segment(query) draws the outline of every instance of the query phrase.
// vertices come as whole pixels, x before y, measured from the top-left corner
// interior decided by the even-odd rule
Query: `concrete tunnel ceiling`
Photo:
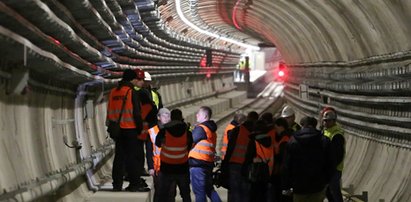
[[[105,78],[112,79],[121,76],[117,71],[127,68],[141,67],[156,74],[166,71],[182,71],[182,69],[163,67],[181,65],[193,72],[197,71],[198,62],[204,54],[206,49],[219,50],[222,57],[231,59],[221,62],[222,66],[234,66],[238,60],[238,54],[244,52],[245,48],[202,34],[187,26],[177,14],[175,1],[168,0],[154,1],[148,0],[130,1],[83,1],[71,2],[67,1],[37,2],[29,1],[24,5],[11,1],[5,1],[1,6],[4,21],[3,40],[12,47],[14,42],[9,42],[11,37],[28,47],[34,46],[46,51],[43,55],[50,55],[46,52],[53,53],[65,62],[87,72],[61,73],[56,66],[67,66],[59,61],[51,61],[49,56],[38,62],[38,66],[44,66],[45,61],[59,64],[50,66],[49,71],[37,72],[55,76],[66,75],[77,79],[68,79],[75,85],[93,79],[93,75],[101,75]],[[180,0],[180,5],[186,18],[199,27],[225,37],[256,46],[276,46],[288,64],[308,66],[326,62],[346,66],[350,66],[354,61],[390,54],[409,54],[410,47],[409,38],[411,29],[407,21],[411,16],[407,10],[411,8],[411,1],[282,1],[262,0],[258,1],[236,0]],[[105,52],[109,49],[121,49],[121,52]],[[38,51],[33,51],[33,57],[39,60]],[[72,68],[63,68],[63,72],[72,71]],[[19,34],[15,37],[9,31]],[[56,45],[54,39],[62,43]],[[15,60],[22,59],[15,56]],[[76,50],[72,52],[64,50]]]
[[[4,160],[1,177],[5,183],[0,183],[0,196],[19,194],[33,198],[43,196],[36,191],[39,177],[66,182],[65,171],[74,165],[79,176],[96,165],[90,161],[78,162],[74,150],[60,147],[62,134],[83,144],[80,150],[85,157],[106,156],[111,150],[105,149],[106,136],[104,124],[107,94],[120,78],[124,69],[141,68],[151,73],[155,82],[161,82],[164,106],[181,106],[200,99],[207,102],[211,97],[222,98],[217,90],[242,94],[229,99],[241,101],[246,99],[246,92],[238,89],[234,82],[233,72],[246,48],[242,46],[211,37],[193,29],[181,20],[176,10],[176,1],[180,4],[185,17],[198,27],[241,42],[262,47],[277,47],[288,66],[287,79],[281,87],[281,97],[301,115],[317,116],[323,107],[332,106],[338,111],[338,123],[344,127],[347,139],[347,169],[344,168],[344,187],[355,186],[352,193],[369,192],[370,201],[411,201],[411,152],[411,23],[411,0],[400,0],[203,0],[2,0],[0,6],[0,84],[4,87],[0,99],[0,109],[5,112],[0,122],[5,147],[1,147],[0,159]],[[75,191],[62,193],[72,201],[87,193],[85,185]],[[278,57],[275,53],[266,63],[267,71],[275,72]],[[212,53],[212,67],[203,67],[198,64],[206,58],[209,49]],[[7,154],[26,154],[22,160],[10,158]],[[46,186],[50,185],[53,192],[62,187],[40,181]],[[60,178],[54,178],[53,172],[59,172]],[[193,112],[186,120],[196,118]],[[231,101],[222,99],[228,106]]]
[[[182,0],[187,16],[200,27],[228,35],[245,42],[255,45],[260,43],[273,44],[278,47],[286,61],[291,64],[322,62],[346,62],[381,55],[409,51],[411,44],[407,43],[411,32],[408,20],[411,16],[409,12],[405,12],[411,7],[411,1],[386,1],[380,0],[370,1],[284,1],[262,0],[258,1],[248,0],[225,0],[221,1],[207,0],[190,1]],[[166,7],[172,7],[174,1],[168,1]],[[195,36],[191,31],[187,31],[186,35]],[[234,19],[232,10],[236,10]],[[234,20],[238,25],[237,29],[234,23]],[[186,29],[179,27],[180,31]]]

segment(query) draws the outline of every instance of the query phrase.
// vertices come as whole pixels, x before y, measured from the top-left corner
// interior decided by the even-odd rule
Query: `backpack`
[[[249,181],[254,183],[257,182],[268,182],[270,179],[270,173],[269,164],[268,166],[269,161],[264,161],[264,159],[257,155],[261,160],[261,162],[253,162],[251,165],[250,163],[248,175],[247,177]]]

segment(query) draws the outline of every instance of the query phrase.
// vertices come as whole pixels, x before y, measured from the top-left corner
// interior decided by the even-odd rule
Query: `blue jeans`
[[[212,170],[211,168],[191,167],[190,169],[190,173],[192,188],[195,195],[196,202],[207,202],[206,195],[210,198],[212,202],[221,202],[221,200],[218,194],[215,190],[212,183]]]
[[[335,172],[331,177],[331,179],[328,187],[326,191],[326,195],[329,202],[343,202],[343,199],[341,191],[341,180],[342,172],[340,171],[335,171]]]
[[[229,164],[229,181],[230,189],[228,193],[228,201],[231,202],[249,202],[250,184],[244,176],[243,178],[241,171],[242,169],[242,164]]]

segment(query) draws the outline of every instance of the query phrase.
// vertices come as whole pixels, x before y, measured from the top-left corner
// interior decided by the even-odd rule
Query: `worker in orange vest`
[[[170,122],[170,111],[166,108],[161,108],[158,112],[157,119],[158,117],[158,124],[148,130],[149,136],[146,145],[147,152],[146,153],[147,164],[149,172],[149,174],[153,177],[154,189],[158,191],[160,182],[158,177],[160,170],[160,154],[161,148],[156,146],[155,144],[156,138],[159,132],[164,126],[166,124]],[[158,192],[155,192],[154,197],[154,201],[158,201]]]
[[[221,151],[221,159],[223,160],[225,156],[227,149],[228,144],[229,134],[235,127],[241,124],[246,120],[246,116],[244,114],[240,113],[236,113],[233,118],[233,119],[226,127],[223,135]]]
[[[247,149],[246,156],[244,164],[249,167],[248,172],[253,172],[255,171],[250,169],[253,164],[264,164],[268,170],[260,169],[262,170],[256,170],[255,173],[248,173],[248,176],[254,176],[247,179],[251,180],[250,192],[250,196],[249,201],[266,201],[268,192],[268,185],[273,167],[274,163],[274,152],[271,138],[268,132],[271,130],[263,120],[258,120],[255,125],[254,128],[249,137],[250,139]]]
[[[140,100],[141,114],[143,121],[143,129],[141,133],[142,134],[138,136],[140,140],[144,141],[146,144],[146,150],[147,152],[148,133],[149,128],[150,128],[154,127],[157,123],[157,108],[151,96],[151,92],[147,90],[144,86],[146,81],[146,77],[147,73],[142,70],[138,68],[134,70],[137,75],[144,78],[144,81],[142,86],[136,86],[134,87],[137,92],[138,92]],[[143,162],[140,167],[140,175],[149,176],[149,174],[145,168],[144,167],[144,159]],[[143,178],[140,178],[140,183],[146,186],[148,186]]]
[[[190,175],[192,186],[193,191],[195,195],[195,202],[207,202],[206,195],[210,198],[212,202],[222,202],[218,194],[214,189],[212,182],[212,173],[214,166],[214,162],[216,151],[215,149],[216,145],[216,135],[217,125],[212,119],[211,121],[212,111],[208,106],[201,106],[196,115],[197,124],[192,132],[193,136],[193,147],[190,152],[189,155]]]
[[[126,170],[129,176],[130,185],[125,189],[132,192],[145,191],[149,191],[150,189],[140,183],[140,173],[136,172],[144,161],[144,142],[139,139],[139,137],[143,128],[143,122],[141,108],[140,96],[138,92],[134,90],[134,86],[142,86],[144,82],[144,74],[136,74],[135,71],[127,69],[123,73],[122,79],[116,88],[112,89],[109,95],[107,110],[107,121],[117,121],[120,117],[120,113],[122,110],[120,124],[121,129],[119,138],[115,142],[115,155],[113,163],[112,175],[113,181],[113,191],[121,191],[123,184],[123,178],[125,174],[124,170]]]
[[[228,200],[230,202],[248,202],[249,198],[250,184],[246,178],[243,165],[245,161],[247,149],[249,142],[249,135],[253,130],[255,122],[258,120],[258,113],[254,111],[248,113],[246,121],[240,125],[234,128],[230,134],[228,142],[227,152],[225,157],[222,163],[222,173],[223,171],[225,176],[227,172],[228,174],[229,183]]]
[[[193,142],[192,135],[188,128],[188,126],[183,120],[182,112],[178,109],[171,110],[171,122],[164,125],[164,128],[159,131],[156,140],[156,145],[161,148],[161,152],[160,156],[161,162],[159,177],[160,183],[159,189],[155,189],[155,195],[158,195],[158,199],[153,202],[175,201],[176,185],[179,187],[181,197],[183,202],[191,202],[190,187],[190,180],[188,159],[188,155]]]
[[[276,131],[274,125],[274,118],[272,113],[268,112],[261,114],[260,120],[264,121],[266,123],[269,130],[268,131],[268,135],[270,136],[271,140],[271,144],[274,146],[276,135]],[[267,196],[267,201],[273,201],[274,195],[275,194],[271,191],[268,191]],[[270,181],[268,185],[268,190],[273,190],[274,188],[274,184]]]
[[[264,122],[268,128],[268,135],[271,137],[272,145],[274,145],[276,133],[276,131],[274,127],[274,123],[273,114],[269,112],[267,112],[262,114],[259,120],[265,121]]]

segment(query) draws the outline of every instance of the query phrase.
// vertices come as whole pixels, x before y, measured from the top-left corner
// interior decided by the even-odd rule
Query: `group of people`
[[[344,133],[340,126],[336,123],[337,116],[335,110],[329,106],[320,113],[320,130],[317,129],[317,118],[306,116],[301,119],[300,124],[296,124],[294,110],[289,106],[284,106],[280,117],[274,118],[272,113],[265,113],[259,116],[256,112],[251,112],[246,116],[242,114],[236,114],[231,122],[225,129],[221,151],[223,161],[221,167],[221,179],[219,184],[228,189],[228,201],[239,202],[243,201],[306,202],[321,202],[327,197],[328,201],[343,201],[340,184],[345,152]]]
[[[271,113],[260,114],[251,112],[246,115],[237,112],[224,133],[221,151],[221,171],[227,183],[224,187],[228,188],[228,201],[322,201],[327,193],[328,201],[342,201],[340,186],[345,150],[343,131],[336,122],[336,111],[332,108],[326,108],[320,116],[322,131],[316,129],[317,121],[314,117],[304,117],[300,122],[301,126],[295,122],[294,110],[287,105],[282,111],[281,117],[275,119]],[[162,107],[160,95],[143,80],[148,76],[141,69],[125,70],[119,85],[110,92],[108,103],[107,121],[120,121],[120,136],[115,141],[115,154],[112,173],[113,183],[113,191],[122,191],[124,177],[127,173],[130,184],[125,190],[133,192],[142,192],[151,190],[141,177],[144,170],[144,153],[146,153],[148,172],[153,178],[154,186],[154,201],[175,201],[177,185],[183,202],[191,201],[190,187],[194,193],[196,202],[205,202],[209,197],[212,202],[222,201],[213,184],[213,172],[218,158],[216,154],[217,136],[217,125],[212,119],[212,110],[206,106],[200,107],[196,114],[197,123],[193,128],[184,122],[182,111],[178,109],[171,110]]]
[[[122,191],[124,178],[127,173],[129,186],[124,190],[134,192],[145,192],[151,190],[141,177],[144,170],[144,148],[145,146],[148,172],[153,177],[155,190],[154,201],[174,201],[177,185],[180,189],[180,194],[184,202],[191,201],[190,185],[196,197],[196,201],[206,201],[206,196],[211,197],[213,201],[222,201],[213,187],[212,177],[215,155],[215,149],[217,138],[216,132],[217,126],[215,122],[211,120],[212,110],[206,106],[200,107],[196,115],[198,124],[192,128],[183,119],[182,111],[178,109],[169,110],[162,107],[160,95],[145,82],[147,74],[139,68],[135,70],[125,70],[117,88],[112,89],[109,95],[107,110],[107,123],[116,121],[120,122],[120,136],[115,140],[115,154],[112,171],[113,191]]]
[[[149,191],[150,189],[141,177],[144,172],[144,146],[148,136],[148,129],[157,124],[157,108],[162,106],[161,97],[155,89],[151,89],[149,83],[152,76],[140,69],[132,70],[128,69],[123,72],[123,76],[117,87],[111,90],[108,101],[106,125],[108,126],[110,122],[119,122],[120,128],[120,135],[115,141],[115,154],[112,171],[113,187],[113,191],[122,191],[123,183],[126,174],[130,184],[126,189],[128,191]]]

